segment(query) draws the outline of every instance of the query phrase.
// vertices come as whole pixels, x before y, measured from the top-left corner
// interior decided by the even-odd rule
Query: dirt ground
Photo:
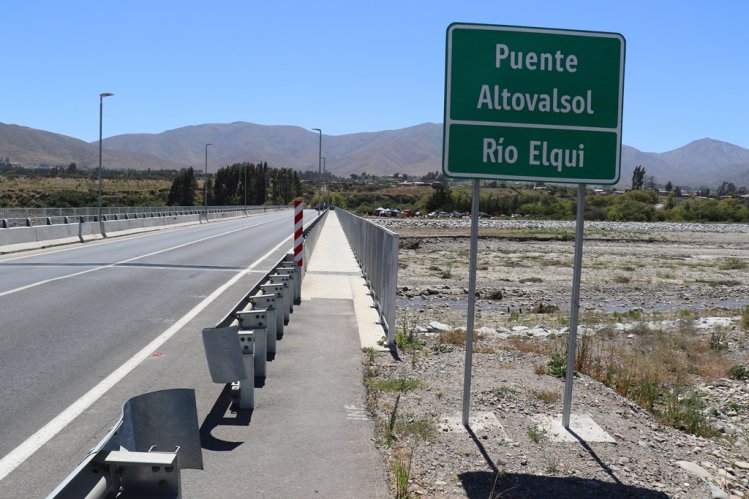
[[[654,415],[583,373],[573,381],[572,418],[589,417],[611,440],[604,442],[576,438],[564,443],[551,438],[545,422],[562,414],[564,381],[539,368],[549,363],[548,342],[562,343],[568,331],[575,229],[568,222],[482,222],[478,246],[476,324],[477,338],[472,359],[471,418],[470,431],[460,425],[466,357],[464,344],[446,342],[443,335],[465,332],[468,297],[469,228],[467,220],[392,220],[377,221],[400,235],[397,327],[420,344],[419,349],[401,349],[396,356],[378,355],[368,361],[371,379],[416,379],[420,385],[409,390],[370,392],[370,408],[380,427],[380,448],[390,465],[408,464],[408,484],[401,488],[401,497],[677,497],[681,498],[749,497],[749,386],[746,380],[728,378],[724,366],[749,366],[749,332],[742,321],[741,311],[749,302],[749,226],[698,226],[694,224],[592,224],[586,230],[582,273],[580,335],[632,344],[633,331],[677,332],[716,343],[724,362],[707,375],[700,371],[691,381],[709,401],[703,412],[720,431],[713,437],[699,437],[661,423]],[[407,429],[422,423],[435,429],[430,438]]]

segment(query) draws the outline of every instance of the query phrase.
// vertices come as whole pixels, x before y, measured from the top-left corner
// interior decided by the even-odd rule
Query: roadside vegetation
[[[238,163],[221,168],[207,177],[191,167],[178,172],[169,170],[147,171],[104,169],[102,173],[102,205],[108,207],[163,206],[202,206],[204,202],[204,187],[207,187],[207,198],[209,205],[244,205],[246,200],[248,205],[286,204],[298,196],[305,196],[312,203],[313,190],[303,185],[298,172],[290,169],[269,168],[267,164]],[[92,207],[98,205],[98,170],[79,169],[74,162],[69,165],[49,168],[23,168],[0,163],[0,208],[59,208]]]
[[[103,206],[125,206],[202,205],[205,181],[208,189],[208,202],[212,205],[234,205],[251,204],[284,204],[301,195],[308,206],[332,204],[362,215],[373,214],[377,208],[387,208],[411,215],[463,216],[471,210],[471,187],[469,182],[446,179],[436,171],[418,178],[397,174],[391,177],[377,177],[363,173],[341,178],[327,172],[323,175],[310,171],[301,173],[288,168],[273,168],[262,162],[256,164],[245,162],[225,166],[207,176],[192,167],[177,171],[103,170]],[[703,187],[691,191],[668,183],[663,187],[645,179],[645,170],[640,166],[627,191],[609,188],[589,189],[586,204],[586,220],[633,221],[715,222],[749,222],[749,200],[746,189],[724,181],[716,190]],[[97,205],[97,169],[80,169],[74,164],[45,168],[25,168],[0,162],[0,207],[80,207]],[[482,185],[479,209],[485,216],[541,219],[574,220],[576,211],[576,188],[567,186],[485,181]],[[324,192],[317,187],[321,184],[325,187]]]
[[[615,221],[730,222],[749,222],[749,200],[740,196],[719,198],[672,192],[667,193],[649,189],[621,191],[603,189],[596,191],[590,190],[586,202],[586,220]],[[471,189],[467,183],[446,183],[433,186],[415,185],[395,185],[374,190],[366,185],[345,182],[330,188],[340,189],[342,200],[341,207],[362,214],[372,214],[376,208],[380,207],[423,214],[441,213],[445,216],[464,215],[471,211]],[[488,182],[482,187],[479,211],[493,217],[521,217],[535,219],[574,220],[576,211],[576,188],[555,185],[539,186]]]
[[[742,366],[733,364],[728,352],[726,335],[718,328],[709,335],[695,330],[692,317],[659,321],[661,325],[654,327],[639,313],[629,335],[612,327],[618,319],[612,315],[597,334],[578,337],[574,370],[587,375],[636,403],[654,415],[659,422],[694,435],[708,438],[721,435],[709,420],[705,396],[697,387],[698,383],[734,376]],[[546,350],[550,358],[547,364],[547,374],[562,377],[566,374],[567,338],[565,334],[549,343]]]
[[[364,348],[364,369],[363,382],[367,392],[367,408],[375,417],[379,445],[388,449],[390,458],[386,464],[392,472],[392,480],[395,498],[402,499],[410,497],[409,483],[414,455],[425,442],[431,441],[436,437],[437,427],[432,417],[420,416],[405,412],[400,409],[402,399],[426,388],[424,382],[415,377],[415,372],[408,375],[389,376],[377,366],[376,357],[377,353],[371,348]],[[419,345],[412,342],[405,347],[417,349]],[[401,340],[405,332],[401,331]]]

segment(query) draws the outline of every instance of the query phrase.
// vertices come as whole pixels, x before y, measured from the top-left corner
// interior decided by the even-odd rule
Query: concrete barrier
[[[195,214],[189,215],[173,215],[160,217],[146,218],[135,218],[103,221],[104,232],[106,237],[126,235],[187,225],[195,225],[200,223],[200,215]]]
[[[0,230],[0,254],[21,251],[40,249],[47,247],[90,241],[102,238],[99,223],[93,222],[81,222],[79,223],[14,227]]]
[[[107,237],[118,236],[203,223],[205,219],[204,211],[199,207],[190,212],[176,211],[104,215],[101,222],[97,221],[95,216],[53,216],[4,219],[0,220],[0,254],[36,249],[78,242],[85,242]],[[220,208],[208,212],[209,221],[245,217],[289,208],[282,206],[254,207],[248,210]]]
[[[64,223],[48,225],[29,225],[18,227],[0,228],[0,254],[39,249],[62,245],[96,240],[108,237],[119,236],[190,225],[196,225],[200,223],[200,214],[190,214],[145,218],[128,218],[91,222],[82,221],[75,223]]]

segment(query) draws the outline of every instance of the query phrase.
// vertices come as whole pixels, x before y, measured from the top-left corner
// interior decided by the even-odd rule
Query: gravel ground
[[[468,272],[468,220],[375,220],[401,236],[398,288],[398,327],[415,333],[423,348],[369,357],[369,376],[376,380],[417,379],[421,385],[405,391],[370,391],[369,405],[379,424],[378,445],[388,463],[410,463],[408,495],[425,497],[524,498],[674,497],[681,498],[749,497],[749,383],[720,375],[694,377],[692,381],[709,403],[703,412],[720,435],[704,439],[659,423],[652,414],[583,374],[574,380],[571,429],[575,428],[577,417],[589,416],[611,440],[558,442],[543,422],[561,415],[564,380],[542,372],[549,359],[544,342],[559,342],[566,332],[571,287],[574,223],[482,220],[479,242],[476,329],[481,334],[474,346],[469,432],[460,424],[465,364],[465,346],[445,342],[440,336],[465,326]],[[582,279],[580,335],[598,337],[606,326],[618,342],[626,343],[642,330],[685,330],[687,335],[717,339],[728,364],[749,367],[749,333],[742,325],[740,309],[749,303],[749,225],[587,223]],[[431,438],[417,438],[421,423],[435,431]]]

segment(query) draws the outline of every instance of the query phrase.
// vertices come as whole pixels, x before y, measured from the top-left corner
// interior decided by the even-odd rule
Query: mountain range
[[[103,139],[103,167],[140,170],[179,169],[190,166],[202,171],[205,167],[206,144],[213,144],[208,151],[209,172],[236,162],[266,162],[272,167],[288,167],[303,171],[318,169],[319,133],[296,126],[262,125],[244,122],[226,124],[207,124],[183,127],[156,134],[125,134]],[[339,176],[354,174],[390,175],[398,173],[418,176],[441,169],[442,124],[425,123],[402,129],[331,136],[322,135],[322,153],[327,171]],[[725,180],[739,186],[749,186],[749,150],[726,142],[704,138],[667,152],[659,153],[644,152],[623,144],[620,186],[630,186],[634,166],[641,165],[646,169],[646,178],[653,176],[660,185],[670,181],[675,185],[696,187],[703,186],[714,188]],[[96,168],[98,164],[98,141],[89,143],[67,136],[21,126],[0,123],[0,160],[7,158],[14,164],[29,166],[67,165],[74,162],[81,168]]]

